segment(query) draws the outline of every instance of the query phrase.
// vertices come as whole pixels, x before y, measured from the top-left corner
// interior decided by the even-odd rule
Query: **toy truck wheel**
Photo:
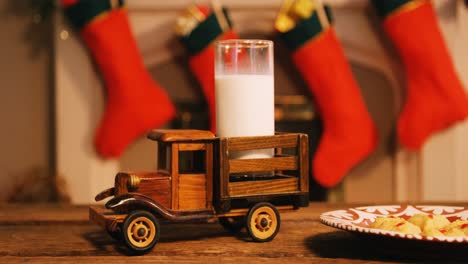
[[[154,215],[146,211],[135,211],[128,215],[125,220],[123,225],[122,234],[123,239],[128,248],[137,254],[142,254],[146,253],[152,249],[159,240],[160,232],[160,227],[158,222]]]
[[[245,223],[245,218],[242,216],[238,216],[234,217],[221,217],[219,218],[219,222],[224,228],[230,232],[235,233],[237,233],[244,227]]]
[[[280,217],[279,213],[275,207],[269,203],[263,202],[255,205],[250,209],[247,215],[246,221],[246,225],[248,233],[254,241],[259,242],[267,242],[272,240],[277,234],[280,228]]]

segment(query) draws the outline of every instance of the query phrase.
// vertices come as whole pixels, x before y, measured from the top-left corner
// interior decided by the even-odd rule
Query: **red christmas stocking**
[[[408,0],[372,0],[380,16],[384,17],[383,25],[384,29],[396,47],[403,63],[407,79],[407,98],[398,121],[398,135],[401,142],[406,148],[419,150],[429,136],[452,125],[458,121],[465,119],[468,113],[468,100],[461,83],[457,75],[437,24],[436,16],[430,1],[416,0],[412,1]]]
[[[170,120],[175,115],[175,109],[166,92],[157,84],[153,81],[145,68],[130,28],[126,11],[122,6],[124,1],[96,0],[62,0],[66,15],[70,20],[80,31],[81,37],[94,58],[104,81],[107,92],[107,102],[105,112],[95,136],[95,145],[98,152],[105,157],[118,157],[133,140],[150,130],[161,126]]]
[[[214,13],[210,12],[208,8],[200,5],[197,10],[206,17],[192,30],[181,37],[181,41],[190,53],[189,66],[192,72],[200,84],[205,98],[207,102],[210,116],[210,129],[214,134],[216,131],[216,118],[215,91],[214,68],[214,47],[213,42],[217,40],[232,39],[238,38],[238,35],[231,29],[223,32],[218,22]],[[225,10],[224,11],[225,16],[230,26],[232,26]]]
[[[342,49],[337,39],[333,27],[323,29],[320,23],[316,11],[308,18],[301,21],[291,30],[281,33],[280,36],[292,51],[292,60],[308,85],[310,91],[314,97],[316,106],[323,121],[323,134],[312,162],[312,173],[318,183],[325,187],[331,187],[339,183],[348,171],[372,152],[377,142],[377,135],[375,126],[367,110],[357,83],[353,77],[350,67],[346,60]]]

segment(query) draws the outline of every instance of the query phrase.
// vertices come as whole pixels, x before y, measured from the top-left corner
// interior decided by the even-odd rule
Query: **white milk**
[[[216,113],[217,135],[221,137],[255,136],[270,135],[274,135],[274,79],[273,75],[235,74],[237,75],[216,75],[215,80],[216,86],[215,90],[216,94]],[[237,158],[247,159],[254,158],[267,158],[273,156],[273,149],[266,149],[264,150],[241,151],[230,157]]]

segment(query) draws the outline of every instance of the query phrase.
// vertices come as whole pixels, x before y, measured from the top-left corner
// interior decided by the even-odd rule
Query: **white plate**
[[[418,213],[431,214],[439,214],[445,216],[452,222],[458,219],[468,220],[468,208],[461,206],[421,205],[384,205],[382,206],[370,206],[350,208],[346,209],[327,212],[320,215],[320,219],[323,224],[333,227],[362,234],[371,235],[376,235],[381,237],[398,238],[408,240],[430,241],[444,243],[468,244],[468,236],[462,236],[454,237],[436,236],[410,235],[406,233],[370,228],[370,224],[378,217],[381,216],[385,217],[392,216],[400,217],[407,219],[413,215]]]

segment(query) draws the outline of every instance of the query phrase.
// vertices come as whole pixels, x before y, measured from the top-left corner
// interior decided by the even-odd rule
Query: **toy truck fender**
[[[114,210],[116,212],[120,212],[129,213],[135,210],[144,210],[151,213],[156,216],[154,217],[166,219],[170,221],[183,221],[205,219],[210,218],[214,216],[212,211],[186,211],[182,212],[169,209],[165,207],[156,201],[145,195],[137,193],[127,193],[115,197],[108,201],[105,206],[108,209]]]

